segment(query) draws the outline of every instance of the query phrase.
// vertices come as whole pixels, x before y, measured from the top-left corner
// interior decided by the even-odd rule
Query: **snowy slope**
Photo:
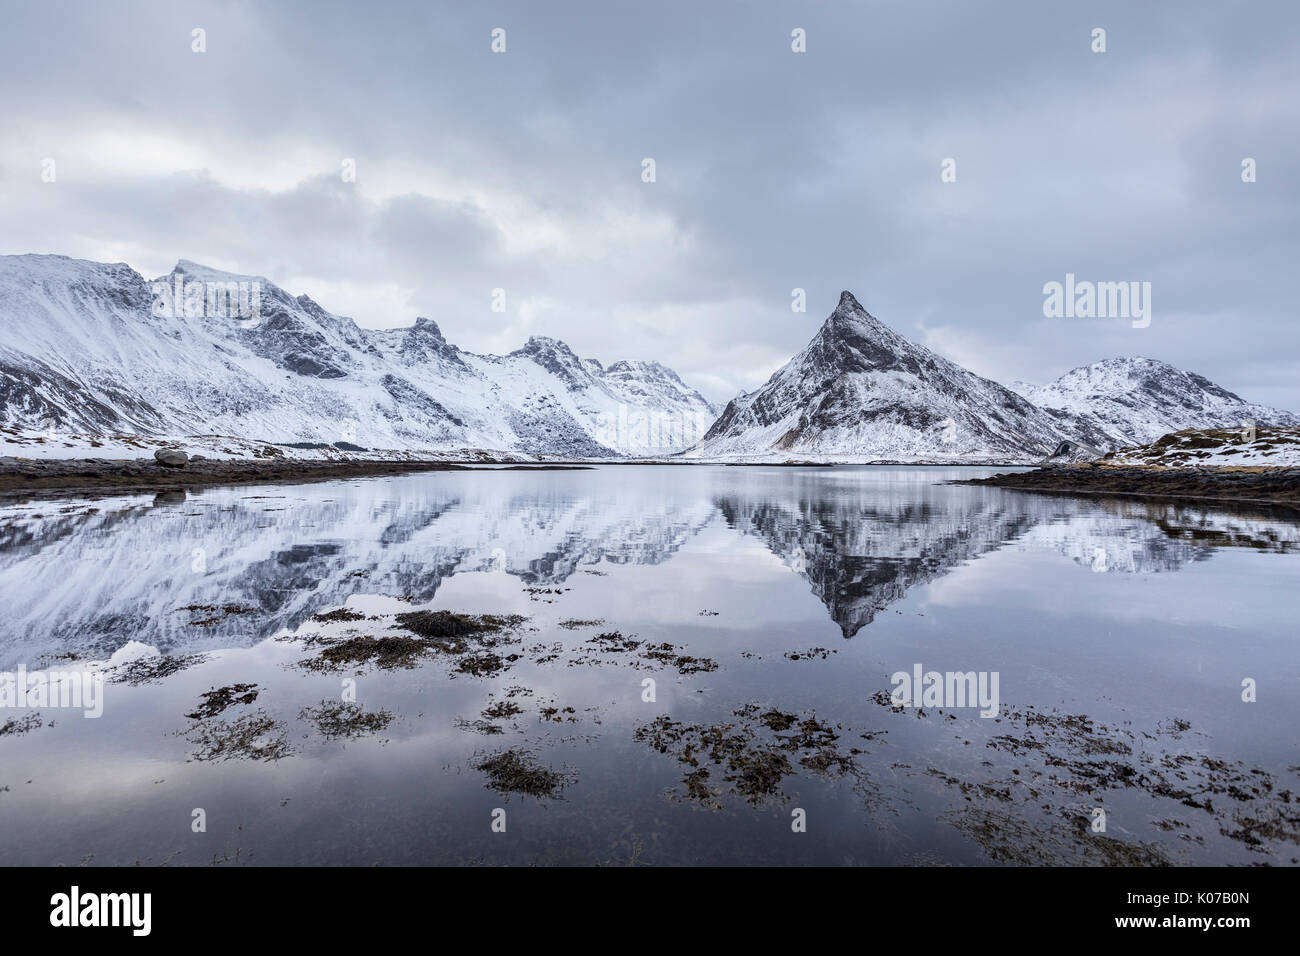
[[[837,307],[810,343],[761,388],[734,399],[690,455],[700,457],[799,455],[906,461],[1037,461],[1064,437],[1052,418],[1017,394],[905,339],[866,312],[849,292],[843,292]]]
[[[1156,442],[1142,446],[1124,448],[1106,458],[1104,464],[1121,466],[1194,467],[1290,468],[1300,467],[1300,429],[1257,427],[1252,440],[1242,429],[1184,430],[1165,434]]]
[[[1010,387],[1053,416],[1059,427],[1073,438],[1104,450],[1149,443],[1168,433],[1186,429],[1230,428],[1239,426],[1243,419],[1254,419],[1260,425],[1300,428],[1300,415],[1251,403],[1199,375],[1148,357],[1114,358],[1074,369],[1051,384],[1038,387],[1017,381]]]
[[[0,256],[0,424],[19,428],[94,433],[237,435],[264,441],[348,442],[366,447],[398,449],[471,447],[565,455],[665,454],[690,445],[697,435],[673,425],[691,422],[701,435],[715,411],[703,397],[657,363],[616,363],[607,369],[593,359],[580,359],[561,342],[540,338],[508,356],[474,356],[447,342],[435,322],[422,318],[408,329],[365,331],[348,318],[332,314],[304,295],[295,297],[261,277],[231,275],[181,260],[171,274],[149,282],[124,264],[105,264],[54,256]],[[162,290],[171,291],[180,283],[243,284],[260,292],[257,316],[214,315],[212,309],[158,308]]]

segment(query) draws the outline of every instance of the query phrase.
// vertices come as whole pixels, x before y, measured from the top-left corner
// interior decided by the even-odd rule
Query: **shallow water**
[[[431,473],[392,479],[205,490],[202,494],[32,501],[0,508],[0,669],[93,668],[131,641],[151,646],[184,666],[136,684],[108,675],[101,718],[58,707],[0,711],[0,862],[7,864],[538,863],[1295,863],[1300,853],[1300,655],[1296,653],[1300,528],[1287,512],[1051,496],[941,483],[993,470],[889,467],[771,468],[609,466],[586,471]],[[528,618],[468,670],[460,653],[428,652],[393,668],[362,660],[322,669],[319,654],[352,638],[406,634],[393,615],[425,608]],[[891,674],[924,670],[997,674],[998,716],[985,719],[974,706],[890,707]],[[318,726],[309,708],[338,704],[351,680],[360,709],[379,718],[344,737]],[[207,690],[255,683],[256,698],[192,719]],[[261,722],[251,746],[221,749],[253,722]],[[355,620],[312,619],[344,605]],[[534,775],[492,776],[501,767],[538,770]]]

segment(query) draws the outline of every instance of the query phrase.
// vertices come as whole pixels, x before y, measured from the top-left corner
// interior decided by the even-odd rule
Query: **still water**
[[[0,863],[45,865],[470,864],[1295,864],[1300,856],[1300,525],[1292,511],[1034,494],[943,483],[992,470],[888,467],[782,468],[609,466],[577,471],[469,471],[292,486],[222,488],[184,495],[38,500],[0,506],[0,672],[59,672],[102,683],[102,717],[55,705],[0,708]],[[991,718],[970,701],[895,694],[895,673],[973,674],[997,697]],[[422,635],[407,613],[455,611],[455,637]]]

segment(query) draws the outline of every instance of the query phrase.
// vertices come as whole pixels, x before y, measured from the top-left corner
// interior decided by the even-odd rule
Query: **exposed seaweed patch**
[[[113,675],[107,679],[114,683],[124,683],[134,686],[158,681],[203,662],[207,656],[203,654],[194,654],[178,656],[152,655],[142,657],[114,667],[108,670]]]
[[[525,619],[519,616],[500,617],[496,616],[476,616],[456,613],[444,610],[423,610],[397,614],[396,621],[399,626],[423,638],[431,640],[445,640],[487,631],[498,631],[508,627],[516,626]]]
[[[384,731],[394,719],[394,715],[389,711],[383,709],[371,712],[364,710],[356,703],[323,700],[319,705],[301,710],[299,717],[312,723],[320,734],[328,739],[355,738]]]
[[[488,720],[482,719],[469,720],[462,718],[457,718],[456,725],[458,729],[485,735],[499,735],[505,733],[502,727]]]
[[[417,638],[394,635],[375,636],[365,635],[334,642],[325,647],[317,656],[300,661],[300,666],[309,670],[336,671],[352,666],[372,664],[380,669],[411,668],[416,666],[420,658],[433,649],[428,642]]]
[[[815,659],[826,660],[832,654],[838,653],[837,649],[829,649],[821,647],[816,647],[801,651],[787,651],[782,655],[788,660],[794,661]]]
[[[188,718],[198,720],[214,717],[232,706],[253,703],[259,695],[258,685],[254,683],[239,683],[211,690],[202,694],[202,702],[194,713],[185,714]]]
[[[624,636],[620,631],[603,632],[589,639],[577,651],[577,655],[566,662],[569,667],[606,663],[608,659],[603,655],[622,654],[634,655],[632,660],[623,662],[632,667],[642,669],[657,665],[673,667],[684,676],[718,670],[718,663],[713,659],[696,657],[682,653],[671,643],[648,644],[631,636]],[[534,659],[536,663],[545,663],[556,659],[563,650],[562,646],[556,645],[543,657]]]
[[[367,616],[343,606],[335,609],[313,615],[311,620],[323,623],[353,622],[365,620]]]
[[[560,723],[575,723],[579,720],[576,709],[571,706],[560,706],[552,699],[539,706],[539,720],[543,722]]]
[[[1300,810],[1288,799],[1285,805],[1272,805],[1247,813],[1234,811],[1230,820],[1219,828],[1223,835],[1252,847],[1264,849],[1266,841],[1285,842],[1300,844]]]
[[[521,656],[517,654],[498,655],[493,649],[502,645],[520,643],[520,639],[512,633],[528,619],[521,616],[467,615],[442,610],[406,612],[396,615],[396,626],[410,633],[403,634],[361,635],[335,640],[317,638],[317,642],[327,645],[317,655],[298,662],[301,667],[312,670],[333,671],[372,665],[381,669],[413,668],[428,656],[442,655],[454,658],[456,671],[477,676],[489,676],[502,672]]]
[[[625,637],[618,631],[601,633],[586,642],[594,645],[601,651],[606,652],[632,652],[640,648],[644,642]]]
[[[673,644],[665,642],[660,644],[648,647],[641,655],[644,659],[653,661],[676,668],[680,674],[685,675],[716,671],[719,667],[715,660],[708,658],[701,658],[679,653]]]
[[[961,832],[978,844],[993,862],[1032,866],[1060,865],[1065,859],[1077,865],[1164,867],[1172,864],[1161,848],[1156,843],[1124,841],[1089,831],[1087,818],[1078,814],[1062,826],[1037,825],[1011,812],[988,808],[970,808],[946,813],[946,818]]]
[[[45,724],[39,712],[33,712],[21,717],[7,719],[0,727],[0,736],[14,736],[24,734],[39,728]]]
[[[732,713],[736,720],[714,725],[686,724],[663,714],[634,731],[633,739],[647,744],[660,753],[672,754],[687,772],[682,781],[685,798],[713,809],[721,809],[724,792],[760,806],[783,796],[782,782],[803,768],[821,776],[850,777],[861,783],[866,778],[856,758],[864,752],[856,748],[841,750],[838,745],[841,727],[826,724],[811,714],[800,714],[748,705]],[[720,771],[725,790],[713,779],[713,771]]]
[[[484,718],[490,720],[502,720],[522,713],[523,709],[512,700],[505,700],[494,703],[481,712]]]
[[[967,801],[1018,804],[1024,817],[1012,823],[1010,809],[973,827],[962,824],[963,832],[975,836],[996,861],[1031,862],[1048,853],[1052,862],[1100,863],[1110,865],[1162,865],[1164,852],[1155,844],[1106,838],[1087,830],[1088,815],[1080,810],[1079,799],[1086,796],[1090,805],[1100,804],[1108,791],[1137,791],[1165,804],[1166,809],[1151,823],[1156,832],[1179,832],[1181,840],[1204,845],[1207,822],[1222,836],[1261,854],[1274,855],[1283,843],[1300,844],[1300,801],[1269,772],[1200,752],[1164,750],[1166,739],[1180,740],[1193,729],[1189,721],[1177,717],[1158,722],[1154,734],[1109,726],[1089,716],[1027,707],[1007,707],[996,722],[1005,732],[989,735],[984,747],[1002,756],[999,762],[983,761],[982,779],[965,779],[930,767],[926,774],[958,790]],[[1057,836],[1053,841],[1040,840],[1031,817],[1051,812],[1068,820],[1071,827],[1082,827],[1083,847]],[[1037,844],[1016,848],[1017,832]],[[923,719],[938,716],[918,708],[915,715]],[[888,695],[876,694],[872,700],[888,705]]]
[[[572,771],[559,771],[540,765],[530,751],[520,748],[514,748],[483,757],[472,764],[473,768],[482,772],[488,777],[486,787],[504,795],[518,793],[539,799],[560,797],[564,788],[576,780],[576,773]]]
[[[260,710],[232,721],[214,720],[201,721],[185,732],[186,739],[196,748],[190,759],[203,762],[236,759],[248,759],[273,762],[292,755],[285,724],[271,717],[264,711]]]
[[[592,627],[597,627],[603,625],[604,621],[597,619],[593,620],[573,619],[568,619],[558,623],[558,627],[569,630],[573,630]]]
[[[476,653],[462,655],[457,658],[455,668],[458,672],[480,677],[496,676],[509,668],[511,664],[520,659],[522,655],[515,653],[503,655],[490,651],[483,651]]]

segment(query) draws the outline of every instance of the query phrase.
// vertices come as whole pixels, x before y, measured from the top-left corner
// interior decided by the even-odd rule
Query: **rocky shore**
[[[107,493],[155,492],[167,490],[185,490],[214,485],[294,483],[430,471],[467,470],[476,466],[442,461],[353,459],[331,461],[279,458],[264,460],[191,458],[178,465],[168,465],[154,458],[127,460],[88,459],[64,460],[32,460],[6,457],[0,459],[0,495],[49,494],[80,492],[90,490]]]
[[[1300,467],[1269,468],[1195,467],[1182,468],[1123,466],[1110,466],[1103,464],[1069,464],[1044,467],[1033,471],[999,474],[989,477],[953,481],[952,484],[990,485],[1009,489],[1074,494],[1094,494],[1172,498],[1205,498],[1300,505]]]

